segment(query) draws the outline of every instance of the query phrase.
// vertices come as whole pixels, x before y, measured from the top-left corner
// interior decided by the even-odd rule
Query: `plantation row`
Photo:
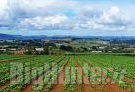
[[[128,88],[135,89],[135,71],[134,73],[135,69],[135,57],[131,56],[115,55],[86,55],[88,56],[85,55],[81,56],[80,57],[79,63],[82,65],[85,62],[87,62],[90,67],[100,67],[96,69],[99,71],[101,71],[105,74],[110,77],[110,79],[114,80],[115,81],[117,86],[124,88]],[[90,71],[85,72],[88,76],[89,74],[87,73]],[[90,70],[85,68],[84,71],[88,70]],[[99,76],[103,76],[100,74],[96,75]],[[130,83],[127,79],[127,78],[130,79]],[[91,71],[90,72],[91,74]]]
[[[7,60],[20,58],[26,57],[24,58],[31,56],[29,55],[0,55],[0,61],[3,60]]]
[[[17,60],[9,61],[5,61],[0,63],[0,79],[1,91],[6,92],[26,92],[26,90],[30,90],[28,92],[38,91],[45,92],[64,92],[62,91],[71,92],[90,92],[88,91],[95,92],[95,91],[102,92],[107,91],[116,92],[134,92],[135,88],[135,80],[134,82],[135,76],[135,61],[133,56],[119,55],[48,55],[50,56],[44,55],[41,55],[37,56],[29,56],[29,58],[25,58]]]
[[[31,67],[39,67],[43,65],[44,65],[45,62],[49,63],[47,62],[52,62],[58,59],[64,57],[62,56],[48,56],[50,57],[46,56],[37,56],[33,57],[24,59],[16,60],[12,61],[13,64],[16,63],[20,63],[24,65],[22,66],[16,65],[19,67],[25,67],[25,63],[30,63],[31,65]],[[1,69],[0,70],[0,85],[4,85],[2,84],[4,83],[8,80],[10,79],[10,73],[11,67],[10,69],[11,64],[10,66],[11,62],[10,60],[10,62],[8,61],[4,61],[6,62],[1,62],[0,65]],[[15,74],[14,76],[16,76]]]

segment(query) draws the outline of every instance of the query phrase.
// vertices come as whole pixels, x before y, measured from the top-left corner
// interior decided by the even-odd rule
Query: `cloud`
[[[81,8],[79,12],[79,17],[92,18],[100,17],[102,13],[102,11],[98,11],[100,10],[94,8],[90,6],[85,6]]]
[[[20,28],[29,28],[32,29],[30,28],[34,29],[32,28],[39,29],[55,29],[56,26],[66,22],[68,20],[67,16],[63,15],[55,15],[53,16],[40,17],[28,18],[27,18],[21,21],[19,25]]]
[[[9,21],[11,21],[10,12],[8,9],[10,8],[7,6],[8,0],[0,0],[0,25],[4,24],[2,25],[7,24],[8,24]]]
[[[76,23],[78,23],[75,25],[79,27],[74,27],[78,29],[78,30],[80,29],[95,30],[106,30],[108,31],[115,30],[119,31],[117,30],[126,30],[126,29],[129,24],[129,23],[126,19],[125,15],[120,8],[115,6],[110,8],[108,11],[99,11],[99,10],[92,7],[89,7],[87,6],[83,8],[82,9],[79,13],[77,17]]]
[[[110,7],[110,9],[106,10],[102,10],[91,6],[87,4],[88,5],[83,5],[80,3],[76,1],[66,0],[0,0],[0,29],[23,29],[48,30],[107,30],[107,31],[111,30],[115,31],[122,30],[120,31],[127,30],[134,30],[134,21],[130,21],[130,22],[127,20],[126,15],[119,7],[115,6]]]
[[[115,7],[110,7],[112,8],[108,11],[110,12],[104,13],[103,12],[103,16],[101,18],[101,22],[103,22],[105,24],[112,24],[116,25],[120,26],[118,25],[123,25],[125,21],[125,17],[124,13],[119,9],[121,8]]]

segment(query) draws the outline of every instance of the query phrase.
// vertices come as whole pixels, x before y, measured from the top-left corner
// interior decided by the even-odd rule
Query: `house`
[[[135,52],[135,48],[124,48],[125,53],[126,52],[130,52],[131,53]]]
[[[15,55],[24,55],[25,53],[25,51],[23,50],[16,50],[18,51],[13,51]]]
[[[58,49],[54,49],[50,51],[49,50],[49,55],[65,55],[67,53],[65,51]]]
[[[112,51],[108,51],[108,53],[112,53]]]
[[[10,51],[16,51],[18,49],[14,48],[9,48]]]
[[[10,46],[6,45],[2,45],[4,46],[0,46],[0,48],[8,48]]]
[[[35,48],[35,51],[40,51],[38,52],[44,51],[44,48]]]
[[[25,48],[8,48],[7,52],[8,52],[15,55],[24,55],[26,52]]]
[[[0,51],[6,51],[6,49],[0,49]]]
[[[104,49],[106,48],[104,47],[99,47],[99,49],[103,50]]]
[[[35,48],[35,51],[33,51],[33,54],[40,55],[41,54],[45,54],[43,53],[44,49],[45,48]]]
[[[92,53],[102,53],[102,51],[92,51]]]
[[[15,40],[9,39],[5,41],[11,43],[15,42]]]

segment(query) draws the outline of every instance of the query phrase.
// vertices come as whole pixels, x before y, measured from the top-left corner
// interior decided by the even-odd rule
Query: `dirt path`
[[[55,82],[51,91],[49,92],[63,92],[62,83],[63,83],[65,79],[64,75],[65,77],[65,71],[63,69],[58,76],[57,80]],[[44,92],[43,90],[42,92]]]
[[[90,83],[87,76],[85,74],[83,70],[79,64],[77,60],[76,63],[78,67],[78,71],[79,71],[82,76],[83,74],[83,84],[81,85],[83,89],[82,92],[97,92],[89,85]]]
[[[64,67],[63,68],[63,69],[58,76],[55,82],[51,91],[49,92],[64,92],[62,86],[63,82],[66,80],[65,75],[65,67],[67,67],[69,63],[69,60],[68,60]],[[44,92],[44,91],[43,90],[43,92]]]

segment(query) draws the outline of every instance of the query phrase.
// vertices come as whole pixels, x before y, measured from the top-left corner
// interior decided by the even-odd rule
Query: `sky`
[[[135,5],[135,0],[0,0],[0,33],[10,34],[17,35],[46,35],[51,36],[56,35],[60,35],[85,36],[135,36],[135,11],[134,13]]]

